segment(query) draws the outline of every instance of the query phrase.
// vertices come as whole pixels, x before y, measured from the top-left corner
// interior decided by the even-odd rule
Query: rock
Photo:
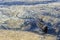
[[[20,27],[24,22],[24,20],[23,19],[19,19],[15,18],[17,19],[11,18],[10,20],[6,20],[2,25],[7,28],[20,28]]]
[[[60,10],[57,11],[57,8],[60,9],[60,5],[59,4],[58,5],[52,5],[51,4],[50,5],[48,4],[46,5],[46,4],[43,4],[43,5],[41,4],[41,5],[30,5],[29,7],[28,5],[25,6],[24,5],[22,6],[22,5],[12,5],[12,6],[0,6],[0,25],[4,25],[2,27],[0,26],[0,29],[3,28],[3,27],[7,29],[7,28],[12,28],[13,29],[13,28],[20,28],[21,26],[20,25],[23,24],[24,21],[24,19],[22,20],[20,18],[26,18],[26,15],[27,17],[34,17],[35,18],[37,17],[37,18],[40,18],[43,19],[44,22],[46,22],[46,23],[51,23],[52,25],[58,22],[60,22],[60,17],[59,16],[60,16]],[[53,39],[53,40],[56,40],[54,39],[55,37],[51,37],[50,35],[46,37],[46,40],[50,40],[50,38],[51,38],[51,40]],[[29,27],[27,26],[27,27],[25,26],[22,29],[28,29]],[[57,28],[56,32],[58,31],[58,28]],[[6,35],[10,33],[6,33]],[[2,39],[5,40],[5,39]],[[13,39],[10,39],[13,40]],[[29,25],[30,26],[30,25]],[[41,26],[41,25],[40,26]],[[28,28],[27,28],[28,27]],[[54,28],[54,27],[53,27]],[[52,30],[53,31],[53,30]],[[59,30],[60,31],[60,30]],[[1,31],[2,32],[2,31]],[[5,32],[5,31],[4,31]],[[14,34],[14,33],[13,33]],[[19,35],[20,35],[20,34]],[[4,37],[3,37],[4,38]],[[9,38],[8,39],[9,39]],[[35,40],[35,39],[34,40]]]
[[[8,18],[7,16],[2,14],[1,12],[0,15],[0,24],[3,23],[5,22],[3,21],[9,20],[9,16]]]
[[[0,40],[56,40],[56,36],[50,35],[45,34],[47,35],[39,35],[31,32],[23,31],[17,31],[5,30],[0,30]]]

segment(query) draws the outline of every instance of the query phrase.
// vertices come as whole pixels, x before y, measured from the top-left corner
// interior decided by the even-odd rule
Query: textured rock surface
[[[43,21],[46,23],[46,25],[48,25],[49,28],[53,28],[54,30],[49,30],[49,34],[53,33],[52,34],[55,34],[56,35],[56,34],[59,34],[60,35],[60,6],[58,2],[58,5],[56,5],[53,3],[53,4],[42,4],[42,5],[34,5],[33,7],[31,4],[30,6],[20,6],[20,5],[16,5],[14,6],[14,5],[13,6],[0,6],[0,29],[6,29],[6,31],[5,30],[2,30],[0,31],[1,33],[0,33],[1,34],[1,37],[2,39],[1,40],[5,40],[5,36],[7,35],[7,36],[9,36],[9,37],[6,38],[8,40],[9,39],[9,40],[15,40],[15,39],[12,39],[18,36],[19,38],[16,39],[16,40],[20,39],[20,36],[19,36],[20,35],[20,32],[18,32],[17,31],[15,32],[15,31],[9,31],[7,29],[10,29],[10,28],[13,29],[16,28],[20,30],[21,29],[21,30],[30,29],[31,25],[29,25],[27,27],[25,25],[21,28],[21,25],[26,21],[26,18],[29,18],[31,17],[36,19],[36,18],[40,18],[43,19]],[[47,35],[40,35],[40,36],[38,35],[38,37],[36,36],[36,39],[30,39],[29,37],[28,39],[25,40],[28,40],[29,38],[30,40],[42,40],[40,39],[40,36],[41,36],[46,39],[43,39],[43,40],[56,40],[54,36],[51,35],[48,35],[48,34]],[[31,36],[32,38],[33,36],[31,36],[31,35],[35,35],[34,33],[30,35],[30,32],[26,33],[24,31],[23,34],[21,34],[22,35],[25,34]],[[12,37],[8,35],[14,35]],[[28,37],[28,36],[25,37],[25,36],[23,38],[25,39],[25,38]],[[29,20],[29,21],[33,21],[34,22],[33,20]],[[17,34],[15,35],[15,33]],[[21,40],[23,40],[22,38]],[[35,26],[32,26],[35,27]],[[50,24],[52,24],[50,25]],[[51,26],[51,25],[53,25]],[[53,31],[51,32],[51,31]],[[11,33],[13,33],[11,34]],[[27,20],[28,20],[28,19]],[[39,30],[38,30],[39,31]],[[21,33],[22,33],[22,32]],[[56,32],[56,33],[55,33]],[[43,36],[44,36],[44,37]]]
[[[39,35],[34,33],[28,32],[24,31],[26,32],[22,31],[17,31],[5,30],[0,30],[1,34],[0,32],[0,40],[56,40],[56,36],[50,35]]]
[[[1,19],[0,19],[0,22],[1,24],[7,22],[7,24],[6,25],[8,25],[8,27],[12,27],[12,28],[15,27],[16,28],[16,26],[19,27],[19,25],[21,24],[21,22],[19,22],[21,20],[21,18],[32,17],[32,18],[36,18],[37,17],[37,18],[42,18],[46,23],[51,23],[53,25],[57,23],[60,22],[60,18],[59,15],[60,15],[60,10],[57,10],[60,9],[59,7],[60,7],[60,5],[56,6],[56,5],[52,5],[50,6],[50,5],[40,5],[39,7],[37,4],[36,6],[5,6],[5,7],[3,6],[2,8],[0,7],[0,13],[1,13],[1,16],[0,16]],[[22,19],[24,21],[25,19]],[[17,10],[19,10],[17,11]],[[15,24],[17,24],[15,25]],[[4,25],[4,26],[6,26]],[[52,17],[52,18],[51,17]],[[22,22],[23,23],[23,22]]]

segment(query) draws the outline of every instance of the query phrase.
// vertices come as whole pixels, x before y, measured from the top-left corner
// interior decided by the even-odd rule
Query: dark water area
[[[22,2],[18,1],[8,2],[4,2],[2,3],[1,1],[0,5],[9,5],[7,6],[14,5],[31,5],[42,4],[46,4],[56,2],[55,0],[51,1],[42,1],[38,2],[40,1],[34,2]]]

